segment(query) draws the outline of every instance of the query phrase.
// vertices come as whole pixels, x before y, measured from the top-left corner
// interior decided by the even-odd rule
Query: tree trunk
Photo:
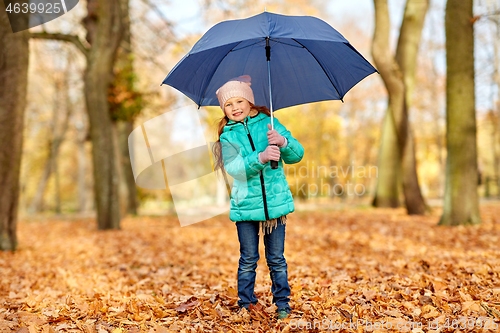
[[[82,135],[83,129],[78,128],[77,148],[78,150],[78,202],[79,212],[83,213],[83,212],[87,211],[88,194],[87,196],[88,191],[86,182],[87,166],[87,157],[85,149],[85,145],[86,129]]]
[[[391,53],[389,40],[390,34],[390,24],[387,0],[374,0],[375,10],[375,26],[372,47],[372,55],[376,66],[382,78],[388,93],[388,104],[382,130],[382,140],[379,153],[379,175],[377,182],[373,204],[376,207],[395,207],[399,206],[399,197],[400,179],[398,175],[401,168],[401,158],[406,139],[406,127],[405,90],[402,73],[396,61]]]
[[[134,118],[141,111],[139,106],[138,111],[132,107],[128,107],[116,120],[116,130],[117,140],[120,181],[120,193],[124,207],[122,213],[136,215],[138,206],[137,189],[131,166],[128,144],[128,137],[134,128]],[[121,42],[115,68],[116,75],[113,89],[118,85],[120,93],[126,93],[127,97],[120,103],[131,103],[137,97],[134,93],[134,80],[135,76],[133,66],[133,57],[131,43],[131,39],[129,9],[129,0],[120,0],[123,25],[123,38]],[[135,102],[130,104],[136,106]]]
[[[19,196],[21,157],[22,153],[24,112],[26,104],[28,67],[29,63],[29,34],[26,30],[13,34],[5,8],[4,2],[0,2],[0,124],[0,147],[0,250],[6,250],[15,251],[18,245],[17,234],[17,219]]]
[[[35,213],[42,210],[43,203],[43,199],[47,183],[53,171],[57,181],[57,175],[55,174],[57,167],[57,158],[61,144],[62,144],[69,125],[69,119],[72,109],[70,105],[67,78],[67,73],[63,78],[63,82],[56,82],[56,91],[54,99],[54,107],[50,133],[51,137],[48,144],[49,154],[45,164],[43,172],[32,202],[28,210],[31,213]],[[65,100],[64,106],[65,111],[60,131],[58,127],[59,112],[62,108],[61,104],[61,100]],[[59,196],[58,192],[59,190],[58,186],[55,187],[56,211],[57,211]]]
[[[128,143],[128,137],[134,128],[133,129],[133,121],[118,121],[117,124],[118,144],[120,151],[120,159],[122,171],[122,181],[124,185],[125,207],[126,207],[125,212],[128,214],[137,215],[138,204],[138,198],[137,189],[131,165]]]
[[[453,225],[476,224],[481,223],[479,212],[478,194],[477,189],[478,179],[476,132],[474,66],[474,43],[472,18],[473,14],[473,0],[447,0],[445,21],[446,39],[447,81],[446,96],[447,100],[446,115],[446,129],[447,149],[445,194],[443,212],[439,225]]]
[[[57,155],[56,155],[53,160],[54,186],[54,197],[55,205],[54,209],[57,214],[61,214],[61,205],[60,184],[60,175],[58,162]]]
[[[121,161],[121,153],[118,141],[118,128],[117,130],[118,123],[113,120],[111,130],[112,128],[112,135],[115,155],[113,158],[117,161],[116,165],[118,181],[119,201],[120,216],[126,216],[126,192],[127,190],[123,181],[123,167]]]
[[[375,193],[372,205],[376,207],[390,207],[395,208],[400,206],[400,189],[401,185],[400,174],[398,171],[401,167],[400,157],[397,149],[398,143],[395,130],[392,119],[392,113],[390,109],[387,109],[383,120],[381,138],[381,143],[378,155],[378,175]]]
[[[406,208],[409,215],[423,215],[431,209],[426,205],[421,192],[417,172],[416,165],[415,146],[413,134],[410,124],[408,129],[402,164],[402,174],[403,188]]]
[[[75,141],[77,148],[77,154],[78,174],[77,178],[78,198],[78,210],[81,214],[90,210],[90,205],[92,201],[90,197],[92,190],[87,180],[88,169],[88,159],[86,151],[86,143],[89,139],[89,132],[87,115],[84,108],[79,108],[74,111],[78,112],[75,116],[76,120],[75,125],[76,132]]]
[[[89,117],[90,131],[92,146],[94,184],[95,202],[97,210],[98,229],[120,229],[120,219],[118,183],[119,182],[115,156],[115,151],[113,143],[112,126],[108,101],[108,88],[112,79],[112,71],[116,53],[122,34],[119,4],[119,0],[87,0],[88,14],[84,21],[87,29],[87,39],[92,46],[89,51],[87,67],[84,75],[86,104]]]
[[[407,0],[396,52],[396,60],[402,71],[405,90],[405,97],[406,109],[408,113],[411,109],[415,84],[415,75],[417,60],[417,56],[423,27],[427,10],[429,4],[428,0]],[[405,204],[407,208],[408,214],[425,214],[427,208],[420,189],[416,167],[416,162],[415,149],[413,134],[410,124],[407,119],[407,135],[403,152],[402,169],[401,168]]]
[[[375,8],[375,28],[372,49],[372,54],[376,65],[381,75],[389,95],[387,109],[383,124],[382,141],[379,154],[379,175],[373,205],[377,207],[399,207],[400,188],[402,187],[408,214],[425,214],[426,206],[421,193],[416,170],[416,162],[413,135],[408,119],[408,114],[411,104],[415,78],[416,58],[425,16],[428,6],[428,1],[408,0],[406,5],[395,57],[391,56],[389,43],[390,29],[389,13],[386,0],[374,0]]]

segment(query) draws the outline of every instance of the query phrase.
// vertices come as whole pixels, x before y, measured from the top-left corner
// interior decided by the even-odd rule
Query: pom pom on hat
[[[248,75],[243,75],[238,77],[231,79],[216,91],[216,93],[221,107],[224,111],[224,105],[227,100],[233,97],[242,97],[249,101],[250,103],[254,104],[254,97],[252,89],[250,88],[251,84],[251,77]]]

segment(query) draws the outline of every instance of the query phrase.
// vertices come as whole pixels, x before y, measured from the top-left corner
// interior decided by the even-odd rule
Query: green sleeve
[[[304,153],[304,149],[302,145],[292,136],[290,131],[289,131],[279,122],[277,118],[273,119],[274,128],[278,133],[286,138],[288,142],[286,147],[280,148],[281,157],[286,164],[294,164],[299,162],[302,160]]]

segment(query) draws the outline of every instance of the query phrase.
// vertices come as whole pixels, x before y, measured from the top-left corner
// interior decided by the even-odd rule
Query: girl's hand
[[[281,146],[285,144],[285,138],[276,131],[275,129],[271,130],[271,124],[267,124],[267,126],[269,130],[267,133],[268,141],[270,145],[275,144],[276,144],[279,146]]]
[[[279,161],[280,155],[280,151],[278,147],[273,145],[269,145],[264,151],[260,153],[260,158],[264,164],[270,161],[270,160]]]

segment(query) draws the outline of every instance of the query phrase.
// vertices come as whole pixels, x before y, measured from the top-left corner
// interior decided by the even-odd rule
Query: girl
[[[272,283],[273,302],[277,307],[278,319],[286,318],[291,311],[289,304],[290,289],[287,276],[287,265],[284,255],[285,228],[287,215],[294,211],[293,198],[284,174],[283,163],[292,164],[301,161],[305,149],[278,120],[273,118],[275,130],[271,130],[269,109],[264,106],[255,106],[250,76],[246,75],[230,80],[218,89],[216,93],[221,107],[225,114],[218,126],[218,141],[214,146],[215,170],[219,169],[230,174],[234,179],[231,192],[230,213],[230,220],[235,221],[240,245],[240,255],[238,273],[238,305],[248,311],[250,303],[254,305],[258,302],[254,291],[257,263],[259,259],[259,224],[264,235],[265,253]],[[278,169],[271,169],[270,160],[278,161]]]

